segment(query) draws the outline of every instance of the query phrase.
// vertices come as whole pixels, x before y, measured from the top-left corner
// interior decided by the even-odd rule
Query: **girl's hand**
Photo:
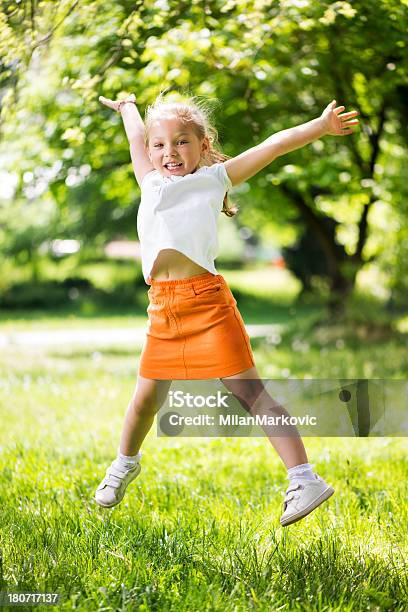
[[[103,96],[99,96],[99,101],[106,106],[117,112],[119,112],[120,108],[124,106],[123,105],[122,102],[127,101],[135,103],[136,102],[136,98],[134,94],[132,94],[126,98],[124,99],[126,100],[111,100],[104,97]]]
[[[356,127],[359,123],[358,119],[349,120],[353,117],[356,117],[359,113],[355,110],[345,113],[340,114],[341,111],[345,110],[345,106],[340,106],[336,107],[336,100],[333,100],[325,109],[322,114],[321,117],[324,123],[325,134],[332,135],[340,135],[342,136],[354,133],[353,127]]]

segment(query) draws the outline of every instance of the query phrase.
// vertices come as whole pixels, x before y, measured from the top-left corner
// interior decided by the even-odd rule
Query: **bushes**
[[[19,308],[23,309],[27,308],[48,308],[63,305],[70,301],[69,294],[69,288],[56,281],[48,281],[40,284],[32,282],[19,283],[12,285],[0,295],[0,308]]]
[[[32,281],[13,284],[0,294],[0,308],[7,309],[48,309],[61,308],[86,301],[101,306],[139,306],[142,300],[139,278],[132,282],[120,282],[110,290],[96,288],[88,279],[79,277],[69,277],[61,281],[52,280],[38,283]]]

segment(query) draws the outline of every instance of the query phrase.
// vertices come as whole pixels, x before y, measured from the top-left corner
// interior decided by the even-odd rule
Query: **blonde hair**
[[[175,116],[185,125],[192,128],[194,132],[201,142],[204,137],[208,137],[209,143],[209,149],[201,155],[198,167],[209,166],[226,161],[230,157],[219,150],[218,145],[218,133],[211,121],[211,111],[205,101],[199,99],[195,96],[183,96],[186,101],[164,101],[164,92],[160,92],[153,104],[146,107],[144,123],[145,127],[145,146],[148,147],[149,137],[149,131],[154,121],[161,119],[166,116]],[[233,216],[238,212],[238,208],[235,204],[229,205],[228,191],[224,196],[222,212],[229,217]]]

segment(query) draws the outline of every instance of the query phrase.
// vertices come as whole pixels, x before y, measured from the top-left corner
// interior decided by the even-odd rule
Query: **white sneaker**
[[[283,506],[284,512],[280,519],[280,523],[284,526],[290,525],[306,516],[326,500],[334,493],[334,489],[328,485],[323,479],[314,473],[315,480],[310,480],[299,477],[294,483],[290,484],[286,492],[285,498]]]
[[[94,498],[97,503],[103,507],[112,507],[118,504],[123,499],[127,486],[139,475],[141,468],[139,461],[133,466],[129,468],[125,468],[116,458],[107,470],[105,477],[96,490]]]

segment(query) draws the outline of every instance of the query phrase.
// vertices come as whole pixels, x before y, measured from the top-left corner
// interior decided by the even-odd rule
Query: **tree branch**
[[[379,114],[379,123],[377,132],[373,133],[370,139],[372,146],[372,151],[369,166],[370,173],[369,175],[371,179],[373,177],[376,160],[377,160],[380,148],[380,139],[382,135],[386,117],[387,105],[386,99],[384,99]],[[364,207],[360,221],[358,225],[359,229],[359,236],[355,255],[362,261],[362,252],[366,242],[368,231],[368,215],[372,205],[377,197],[371,192],[369,202]]]
[[[346,80],[341,72],[340,63],[333,61],[331,65],[331,72],[333,85],[338,101],[342,100],[345,102],[350,97],[357,99],[353,90],[352,92],[353,96],[348,96],[342,84],[350,81],[350,77]],[[362,157],[356,145],[356,142],[352,137],[348,142],[350,150],[358,167],[361,169],[363,176],[369,175],[369,165]],[[329,47],[334,58],[341,56],[342,51],[337,49],[336,46],[335,41],[341,41],[341,31],[335,24],[332,28],[332,34],[328,36]],[[361,109],[356,103],[355,105],[359,112],[360,116],[364,118],[365,123],[368,127],[369,134],[373,132],[372,126],[370,124],[370,119]]]
[[[283,192],[295,205],[298,209],[308,225],[315,234],[327,258],[328,266],[330,273],[333,277],[341,275],[339,263],[337,255],[335,251],[334,246],[325,226],[320,217],[308,206],[300,192],[293,189],[286,183],[280,185],[280,188]]]
[[[370,160],[369,166],[370,170],[370,179],[374,173],[374,167],[379,153],[380,143],[380,139],[383,132],[387,109],[387,101],[386,96],[383,100],[379,114],[379,120],[378,127],[377,131],[371,134],[370,138],[373,148],[372,154]]]
[[[79,3],[80,0],[75,0],[67,12],[57,24],[41,39],[35,43],[33,45],[31,49],[31,55],[36,48],[49,41],[52,37],[55,32],[58,28],[66,19],[69,16]]]

